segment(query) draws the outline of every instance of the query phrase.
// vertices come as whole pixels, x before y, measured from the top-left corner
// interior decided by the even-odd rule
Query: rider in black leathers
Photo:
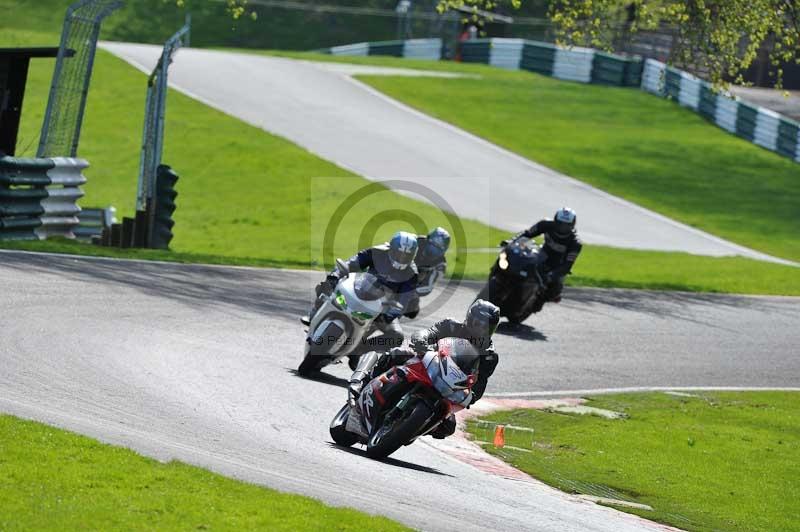
[[[411,358],[435,349],[438,341],[444,338],[465,338],[480,352],[477,382],[472,387],[472,404],[480,399],[484,394],[488,380],[498,364],[499,358],[493,348],[491,337],[500,321],[500,309],[488,301],[478,299],[469,307],[464,323],[451,319],[446,319],[436,323],[428,329],[419,331],[412,335],[410,348],[395,348],[383,356],[376,352],[365,353],[350,379],[350,392],[353,397],[358,397],[363,387],[369,380],[395,366],[403,364]],[[441,439],[453,434],[456,427],[455,417],[451,415],[436,428],[431,434],[434,438]]]
[[[532,311],[537,313],[547,301],[560,301],[560,296],[563,289],[565,276],[569,274],[581,251],[582,245],[575,229],[576,215],[572,209],[565,207],[556,212],[553,220],[543,219],[526,230],[515,235],[514,239],[521,237],[533,238],[540,235],[545,235],[543,248],[547,255],[547,259],[542,273],[546,286],[543,297],[538,300]]]
[[[420,298],[429,295],[433,290],[436,283],[446,273],[447,262],[445,256],[450,244],[451,238],[448,232],[443,227],[436,227],[427,235],[418,235],[419,252],[414,260],[418,270],[418,285],[414,294],[404,312],[404,316],[413,319],[419,314],[420,306]]]

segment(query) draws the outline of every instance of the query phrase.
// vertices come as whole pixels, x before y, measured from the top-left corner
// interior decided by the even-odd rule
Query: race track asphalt
[[[370,461],[358,448],[347,450],[332,445],[326,426],[346,396],[342,387],[350,371],[341,366],[329,368],[319,380],[302,379],[293,373],[301,357],[304,332],[296,317],[304,312],[319,272],[218,267],[84,258],[0,251],[0,331],[0,407],[2,411],[51,423],[162,459],[178,459],[250,481],[387,516],[425,530],[623,530],[660,529],[658,525],[556,491],[537,482],[514,480],[491,474],[453,458],[425,440],[402,449],[386,462]],[[501,361],[487,392],[494,394],[626,386],[797,386],[800,366],[797,354],[800,311],[798,299],[576,289],[567,291],[564,303],[549,306],[517,331],[502,330],[495,338]],[[461,315],[478,288],[472,284],[459,287],[434,315],[404,325],[408,333],[440,317]]]
[[[178,52],[169,72],[170,86],[248,123],[285,138],[334,163],[372,180],[402,180],[422,186],[445,199],[446,209],[462,217],[479,220],[492,226],[517,231],[554,212],[561,205],[569,205],[578,211],[581,236],[587,243],[625,248],[683,251],[703,255],[740,255],[783,263],[790,262],[767,256],[677,222],[546,168],[457,128],[416,111],[376,91],[350,76],[354,73],[391,74],[391,70],[294,60],[253,54],[185,48]],[[101,47],[148,73],[155,65],[162,51],[158,46],[103,41]],[[397,75],[409,75],[409,69],[397,69]]]

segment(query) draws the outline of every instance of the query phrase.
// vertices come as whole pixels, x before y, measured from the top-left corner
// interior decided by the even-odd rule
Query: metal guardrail
[[[622,86],[639,86],[642,72],[642,59],[638,57],[625,57],[580,47],[564,48],[549,43],[513,38],[491,38],[464,41],[460,43],[460,57],[463,62],[482,63],[502,68],[527,70],[564,80]],[[319,51],[333,55],[352,56],[380,55],[419,59],[439,60],[445,58],[442,39],[412,39],[403,41],[364,42],[333,47]]]
[[[651,59],[646,59],[644,66],[641,89],[659,96],[672,99],[680,104],[697,112],[718,126],[749,141],[794,160],[800,163],[800,123],[765,108],[747,103],[734,96],[713,90],[711,84],[690,74],[668,66],[661,62]]]
[[[79,225],[73,228],[73,233],[77,239],[82,240],[91,241],[96,237],[102,237],[103,232],[109,229],[112,225],[117,223],[116,212],[116,208],[112,206],[105,208],[83,208],[78,216],[79,220]]]
[[[54,236],[69,238],[76,238],[72,230],[80,223],[77,216],[81,211],[76,202],[84,195],[80,187],[87,181],[82,172],[89,164],[84,159],[66,158],[18,158],[5,156],[0,158],[0,239],[16,239],[29,240],[44,239]]]
[[[323,49],[318,51],[332,55],[355,56],[363,56],[374,55],[389,56],[419,59],[438,60],[443,58],[443,41],[439,38],[431,38],[429,39],[414,39],[394,41],[368,42],[350,44]]]

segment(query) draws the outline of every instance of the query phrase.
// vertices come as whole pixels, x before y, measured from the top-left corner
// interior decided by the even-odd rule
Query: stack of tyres
[[[155,202],[151,232],[150,248],[157,249],[167,249],[173,237],[172,229],[175,223],[172,217],[176,208],[177,191],[174,189],[179,177],[168,165],[159,165],[157,173]]]
[[[51,182],[46,172],[54,167],[53,161],[49,159],[32,159],[3,156],[0,160],[0,239],[12,240],[35,240],[39,238],[35,232],[42,224],[40,216],[45,213],[41,202],[48,197],[46,188]]]

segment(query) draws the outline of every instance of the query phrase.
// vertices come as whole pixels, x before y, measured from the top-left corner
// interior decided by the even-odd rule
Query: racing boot
[[[361,355],[356,368],[350,378],[348,387],[351,401],[353,404],[358,399],[364,386],[369,379],[372,371],[374,367],[377,363],[380,356],[378,352],[372,351]]]

